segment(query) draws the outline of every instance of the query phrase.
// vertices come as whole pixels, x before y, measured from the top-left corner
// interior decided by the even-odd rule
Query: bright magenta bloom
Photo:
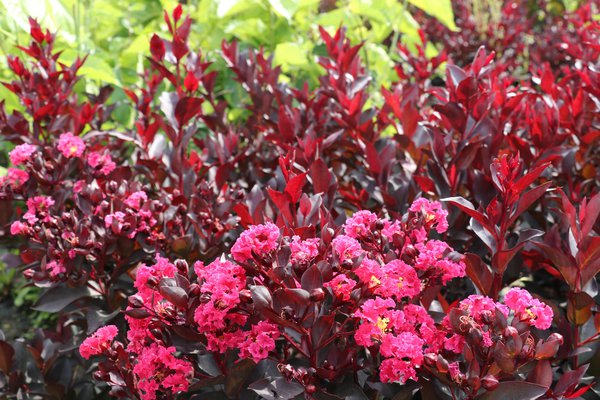
[[[343,301],[349,301],[352,290],[356,287],[357,282],[352,279],[348,278],[348,276],[344,274],[339,274],[334,278],[330,281],[326,283],[322,286],[331,288],[336,297],[337,297]]]
[[[147,194],[143,191],[138,191],[129,195],[125,201],[124,200],[125,205],[135,210],[139,210],[142,206],[148,199]]]
[[[418,336],[409,332],[403,332],[396,336],[389,334],[384,337],[380,348],[382,355],[389,357],[381,363],[380,372],[380,377],[383,382],[398,382],[403,383],[410,379],[417,380],[415,368],[418,368],[422,363],[424,358],[423,353],[423,345],[426,343]]]
[[[16,166],[24,163],[30,160],[32,155],[37,151],[37,146],[25,143],[17,146],[9,153],[9,157],[12,164]]]
[[[156,400],[156,391],[167,391],[174,394],[187,390],[189,386],[189,381],[193,375],[193,366],[188,362],[177,358],[172,354],[176,351],[175,347],[165,347],[157,343],[153,343],[147,347],[138,355],[137,362],[133,369],[133,371],[137,379],[137,385],[142,400]]]
[[[332,243],[333,249],[335,253],[338,257],[341,263],[347,260],[351,260],[356,257],[360,256],[363,252],[362,248],[359,242],[355,239],[349,236],[344,235],[340,235],[333,239]]]
[[[118,333],[118,328],[114,325],[107,325],[107,326],[100,328],[89,337],[84,340],[79,349],[83,358],[88,359],[93,356],[102,354],[106,349],[110,347],[112,342]]]
[[[344,231],[346,235],[356,239],[362,237],[370,235],[372,232],[371,225],[378,219],[376,214],[366,210],[362,210],[357,212],[350,218],[345,222],[344,227]]]
[[[411,298],[417,295],[421,292],[421,282],[414,268],[399,260],[394,260],[381,267],[383,275],[380,279],[380,285],[376,288],[375,293],[385,297],[395,297],[398,301],[404,297],[409,297]]]
[[[552,308],[537,299],[533,298],[529,292],[523,289],[515,287],[509,290],[506,294],[504,300],[505,304],[514,311],[516,317],[523,321],[527,321],[530,325],[534,326],[539,329],[547,329],[552,325],[553,313]]]
[[[252,326],[251,330],[248,334],[246,339],[243,343],[239,344],[241,358],[252,358],[256,363],[268,357],[268,354],[275,349],[275,341],[280,335],[278,327],[270,322],[262,321],[257,324]]]
[[[21,187],[24,183],[28,181],[29,175],[27,171],[22,170],[15,168],[7,168],[7,175],[1,178],[0,179],[0,185],[8,184],[14,189]]]
[[[116,167],[116,165],[108,153],[93,152],[88,155],[87,160],[88,164],[93,168],[101,175],[106,176],[110,174]]]
[[[289,242],[289,246],[292,253],[291,255],[291,259],[293,262],[302,263],[308,262],[317,256],[319,252],[319,244],[320,240],[317,238],[311,238],[304,240],[300,240],[300,236],[293,236],[291,241]]]
[[[416,213],[421,212],[425,215],[426,221],[431,224],[432,227],[435,226],[436,230],[439,234],[446,232],[448,228],[448,224],[447,220],[448,212],[442,208],[441,202],[435,201],[432,202],[424,198],[419,198],[413,202],[409,210]]]
[[[68,158],[77,157],[81,157],[85,149],[85,144],[81,138],[72,134],[73,133],[68,132],[60,136],[57,148],[64,156]]]
[[[65,266],[61,263],[57,261],[51,261],[46,264],[46,269],[49,273],[52,278],[55,278],[62,273],[66,273],[66,269]]]
[[[242,233],[233,246],[231,250],[231,254],[234,260],[241,263],[247,262],[248,260],[252,259],[252,251],[260,257],[267,256],[279,246],[280,229],[273,223],[268,223],[266,224],[250,226],[247,230]]]
[[[441,279],[443,285],[452,279],[465,276],[465,266],[463,262],[454,262],[445,258],[447,254],[454,250],[445,242],[437,240],[430,240],[423,243],[416,243],[414,247],[420,252],[415,264],[415,268],[423,271],[430,270]]]

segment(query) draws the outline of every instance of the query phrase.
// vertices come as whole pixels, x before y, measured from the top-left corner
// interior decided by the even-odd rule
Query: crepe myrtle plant
[[[557,63],[544,63],[545,55],[527,53],[519,43],[497,56],[481,47],[466,58],[450,44],[436,57],[426,58],[426,46],[447,40],[425,28],[416,55],[398,44],[402,61],[395,66],[399,80],[382,90],[384,105],[370,103],[370,75],[360,59],[361,44],[351,44],[342,27],[332,34],[320,29],[325,54],[318,59],[324,73],[314,90],[301,82],[281,83],[280,69],[265,52],[227,41],[222,44],[223,70],[187,43],[193,21],[178,8],[165,15],[166,35],[152,35],[149,56],[138,86],[123,89],[132,103],[134,128],[114,130],[110,87],[83,97],[74,92],[84,58],[65,66],[54,48],[54,36],[31,19],[31,45],[20,47],[27,59],[9,56],[8,64],[17,79],[4,85],[18,96],[24,108],[8,114],[0,102],[0,133],[14,145],[6,176],[0,179],[2,245],[17,250],[27,280],[44,289],[36,308],[58,313],[56,329],[39,330],[30,341],[0,339],[0,394],[40,393],[55,398],[95,396],[104,388],[119,397],[272,398],[319,398],[409,397],[453,399],[538,398],[577,398],[594,387],[586,373],[598,341],[597,292],[599,212],[598,27],[588,4],[561,19],[569,31],[559,42],[547,41],[528,50],[554,45],[564,57]],[[229,78],[243,88],[239,102],[220,87]],[[245,110],[239,120],[230,120],[230,110]],[[532,31],[539,38],[555,35],[544,29]]]
[[[84,341],[79,350],[84,358],[100,356],[95,378],[108,384],[111,394],[141,399],[174,398],[181,392],[195,393],[198,398],[223,395],[235,398],[343,398],[379,394],[407,395],[420,390],[442,391],[463,398],[483,398],[487,393],[506,394],[517,390],[533,399],[546,392],[552,381],[551,361],[563,340],[560,335],[545,332],[552,324],[553,310],[521,288],[509,289],[502,304],[482,295],[473,295],[453,306],[445,304],[446,316],[438,299],[446,283],[465,274],[463,258],[444,242],[430,238],[432,230],[442,234],[447,228],[446,212],[439,204],[422,198],[415,201],[401,220],[388,220],[365,210],[353,214],[339,230],[323,229],[320,235],[286,235],[273,223],[249,226],[236,241],[229,253],[208,264],[196,262],[191,269],[184,260],[170,261],[157,255],[155,264],[137,268],[135,286],[138,292],[130,297],[126,317],[129,326],[120,333],[115,326],[103,327]]]

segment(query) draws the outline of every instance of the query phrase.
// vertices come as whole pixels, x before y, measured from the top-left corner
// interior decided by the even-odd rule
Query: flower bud
[[[449,369],[448,362],[440,355],[438,355],[436,362],[436,366],[439,372],[443,373],[447,373]]]
[[[240,292],[240,300],[245,303],[248,303],[252,302],[252,295],[249,289],[242,289]]]
[[[191,284],[188,291],[190,296],[199,296],[201,293],[201,289],[199,285],[195,283],[194,283],[192,284]]]
[[[429,367],[433,367],[436,365],[437,357],[435,353],[428,353],[424,355],[424,360],[425,364]]]
[[[136,295],[135,295],[128,297],[128,303],[130,307],[135,308],[141,308],[143,305],[143,301],[140,296]]]
[[[305,387],[305,389],[306,393],[310,395],[316,392],[316,387],[314,386],[316,385],[310,384]]]
[[[187,275],[189,270],[189,268],[188,264],[185,260],[181,259],[176,259],[178,260],[175,260],[174,264],[178,271],[183,275]]]
[[[111,180],[108,184],[107,187],[107,189],[108,193],[112,194],[116,193],[118,189],[118,185],[116,181]]]
[[[310,294],[310,300],[317,302],[319,302],[323,300],[325,296],[324,290],[321,288],[316,288],[312,290]]]
[[[150,276],[147,281],[147,285],[153,288],[157,286],[160,280],[156,277],[154,276]]]
[[[498,386],[499,385],[499,381],[492,375],[487,375],[481,380],[482,385],[486,390],[491,391],[495,390]]]

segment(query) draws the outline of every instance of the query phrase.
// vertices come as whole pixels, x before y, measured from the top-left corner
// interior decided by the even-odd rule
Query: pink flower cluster
[[[246,332],[245,340],[239,344],[240,351],[239,356],[243,358],[252,358],[256,363],[268,357],[269,353],[275,349],[275,341],[280,335],[278,327],[270,322],[262,321],[257,324],[252,326],[250,332]]]
[[[390,298],[385,299],[377,297],[366,301],[354,315],[362,320],[355,337],[357,344],[367,347],[378,346],[380,354],[386,358],[381,362],[380,377],[383,382],[399,382],[404,383],[407,379],[417,380],[417,371],[422,365],[425,353],[438,353],[445,338],[445,331],[437,329],[433,320],[422,306],[408,304],[401,309],[397,309],[398,304]]]
[[[448,212],[442,208],[441,202],[435,201],[431,202],[424,198],[419,198],[413,202],[409,210],[410,211],[416,213],[422,213],[425,217],[426,222],[428,223],[430,228],[435,227],[436,231],[441,234],[447,231],[449,226],[447,220]]]
[[[133,368],[133,372],[136,378],[136,383],[142,400],[155,400],[157,397],[157,392],[170,392],[174,394],[188,390],[190,380],[193,376],[193,368],[190,362],[179,359],[172,354],[176,352],[175,347],[166,347],[157,343],[153,343],[149,346],[145,347],[143,352],[138,355],[137,362]]]
[[[352,238],[358,239],[358,238],[370,236],[372,233],[372,225],[378,220],[377,216],[373,213],[366,210],[355,212],[351,218],[347,219],[344,225],[344,231],[346,235]]]
[[[243,263],[247,262],[253,258],[253,253],[262,257],[268,255],[276,249],[279,245],[280,232],[278,227],[273,222],[261,225],[256,225],[252,226],[247,230],[242,233],[233,246],[231,250],[231,255],[236,262]]]
[[[122,203],[127,207],[122,211],[116,211],[105,216],[104,222],[106,229],[117,235],[124,235],[131,239],[135,237],[137,233],[153,234],[152,228],[158,223],[153,215],[152,211],[148,209],[148,195],[143,191],[137,191],[129,195]],[[101,212],[101,206],[97,206],[96,213]]]
[[[310,238],[305,240],[301,240],[299,236],[294,235],[289,243],[289,245],[291,252],[291,258],[292,262],[301,263],[307,263],[314,259],[319,253],[319,239],[315,238]]]
[[[208,265],[196,262],[194,269],[201,284],[201,293],[207,300],[199,305],[194,314],[194,319],[198,326],[199,330],[207,335],[209,349],[227,348],[234,343],[229,342],[230,337],[224,337],[221,341],[221,334],[226,330],[230,333],[237,330],[240,325],[244,325],[246,321],[246,316],[230,312],[240,303],[239,292],[246,287],[246,276],[243,268],[223,258],[214,261]]]
[[[77,158],[81,157],[86,148],[85,144],[81,138],[77,136],[75,136],[70,132],[61,135],[59,139],[57,148],[65,157],[70,158],[76,157]]]
[[[547,329],[551,326],[553,318],[553,312],[552,308],[537,299],[533,298],[529,292],[520,288],[511,288],[506,294],[504,298],[504,302],[514,313],[515,317],[522,321],[524,321],[537,328],[542,330]]]
[[[27,199],[27,211],[23,216],[23,220],[26,222],[18,221],[12,222],[10,230],[12,235],[16,235],[27,234],[34,225],[40,221],[45,223],[50,221],[52,217],[48,210],[56,203],[52,198],[45,196],[37,196]]]
[[[89,337],[84,340],[79,349],[82,357],[88,359],[93,356],[99,355],[103,354],[106,349],[110,347],[112,342],[119,332],[115,325],[108,325],[100,328]]]
[[[38,150],[37,146],[25,143],[17,146],[9,153],[9,157],[12,164],[16,166],[23,164],[31,159],[32,155]]]
[[[107,176],[116,168],[116,164],[112,159],[109,153],[92,152],[87,155],[87,162],[94,170],[97,175],[102,176]]]
[[[0,186],[6,185],[10,185],[13,190],[18,189],[25,183],[29,180],[29,175],[27,171],[22,170],[15,168],[7,168],[7,175],[0,178]]]

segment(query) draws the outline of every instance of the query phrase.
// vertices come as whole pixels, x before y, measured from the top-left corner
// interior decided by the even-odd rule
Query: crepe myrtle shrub
[[[23,108],[8,114],[0,102],[0,133],[14,145],[7,174],[1,181],[2,245],[19,251],[25,277],[45,290],[36,308],[59,313],[55,329],[36,332],[32,341],[0,342],[0,392],[89,397],[95,391],[82,358],[74,351],[86,336],[103,325],[117,326],[100,331],[82,350],[81,356],[115,350],[100,366],[96,377],[108,383],[114,395],[133,396],[142,381],[141,394],[163,396],[189,391],[208,396],[275,396],[281,394],[330,398],[350,396],[357,390],[392,397],[399,392],[428,398],[492,398],[517,392],[535,399],[544,387],[548,398],[581,396],[593,386],[586,371],[598,340],[597,287],[600,196],[598,113],[598,26],[586,1],[576,13],[557,17],[569,30],[560,41],[539,39],[527,52],[516,42],[514,58],[496,48],[498,55],[478,47],[460,62],[454,46],[445,46],[437,57],[426,58],[426,44],[444,41],[426,28],[416,55],[399,44],[398,81],[382,89],[384,105],[369,102],[370,76],[361,59],[361,45],[351,45],[342,27],[332,34],[321,28],[323,75],[314,90],[301,82],[281,83],[281,70],[263,50],[250,49],[236,42],[222,44],[223,69],[187,43],[192,21],[179,7],[164,16],[168,34],[154,35],[139,86],[123,89],[133,105],[134,128],[115,130],[108,86],[93,95],[75,95],[82,59],[65,66],[54,46],[54,36],[31,20],[31,45],[20,47],[26,59],[9,55],[8,64],[17,79],[4,85],[19,97]],[[205,264],[228,272],[244,270],[239,299],[222,331],[201,330],[195,314],[201,303],[223,312],[204,288],[209,274],[188,266]],[[399,299],[362,281],[358,274],[371,260],[392,276],[415,269],[422,291]],[[468,279],[433,278],[416,264],[419,255],[444,250],[442,260],[463,266]],[[427,338],[419,325],[409,333],[398,318],[413,314],[433,319],[422,329],[442,333]],[[333,241],[357,249],[344,235],[358,242],[362,250],[349,261],[335,253]],[[523,283],[533,295],[517,304],[507,300],[509,287]],[[257,367],[248,360],[259,354],[251,339],[276,346]],[[565,56],[558,63],[543,63],[546,54],[531,54],[545,44]],[[136,328],[151,342],[143,358],[129,334]],[[357,220],[385,221],[371,227],[373,238],[353,237],[361,229]],[[553,308],[556,335],[550,335],[539,321],[548,321],[548,310],[535,299]],[[144,286],[167,308],[148,310]],[[168,274],[142,284],[136,277],[155,269]],[[242,88],[239,101],[222,88],[229,79]],[[423,233],[415,218],[437,239],[415,241],[410,232]],[[401,220],[402,242],[384,227]],[[317,256],[305,266],[291,256],[297,252]],[[442,200],[445,208],[421,200],[408,206],[418,196]],[[403,357],[394,357],[401,342],[412,343]],[[248,347],[226,347],[222,334]],[[447,224],[426,219],[449,212]],[[253,252],[248,250],[254,233],[262,238]],[[245,110],[240,120],[230,120],[230,110]],[[303,287],[305,273],[320,285]],[[314,344],[323,336],[334,339],[320,348]],[[437,347],[442,336],[455,350]],[[371,339],[355,333],[372,328]],[[270,249],[270,236],[277,236],[277,248]],[[446,255],[447,246],[465,256]],[[337,229],[354,212],[353,223]],[[164,382],[157,380],[170,372],[174,378]],[[530,25],[509,23],[511,30]],[[377,275],[371,284],[385,286]],[[381,305],[378,316],[368,307]],[[224,252],[224,261],[213,261]]]
[[[384,219],[366,210],[354,213],[339,230],[324,229],[318,237],[286,234],[273,223],[251,226],[238,237],[230,252],[208,264],[196,262],[191,269],[183,259],[172,262],[157,255],[155,265],[138,267],[134,284],[138,292],[130,297],[127,312],[128,328],[118,334],[114,326],[102,328],[85,340],[79,349],[83,357],[100,357],[95,378],[108,384],[112,394],[140,399],[173,398],[181,392],[197,394],[198,398],[223,395],[236,398],[319,398],[372,395],[377,392],[411,394],[422,383],[464,398],[478,398],[487,393],[521,390],[529,398],[545,393],[552,380],[551,361],[563,340],[559,334],[548,335],[554,311],[522,288],[509,289],[501,303],[481,295],[472,295],[452,306],[437,301],[446,283],[465,274],[463,258],[444,242],[431,238],[431,232],[444,233],[447,228],[446,211],[437,203],[422,198],[415,201],[401,220]]]

